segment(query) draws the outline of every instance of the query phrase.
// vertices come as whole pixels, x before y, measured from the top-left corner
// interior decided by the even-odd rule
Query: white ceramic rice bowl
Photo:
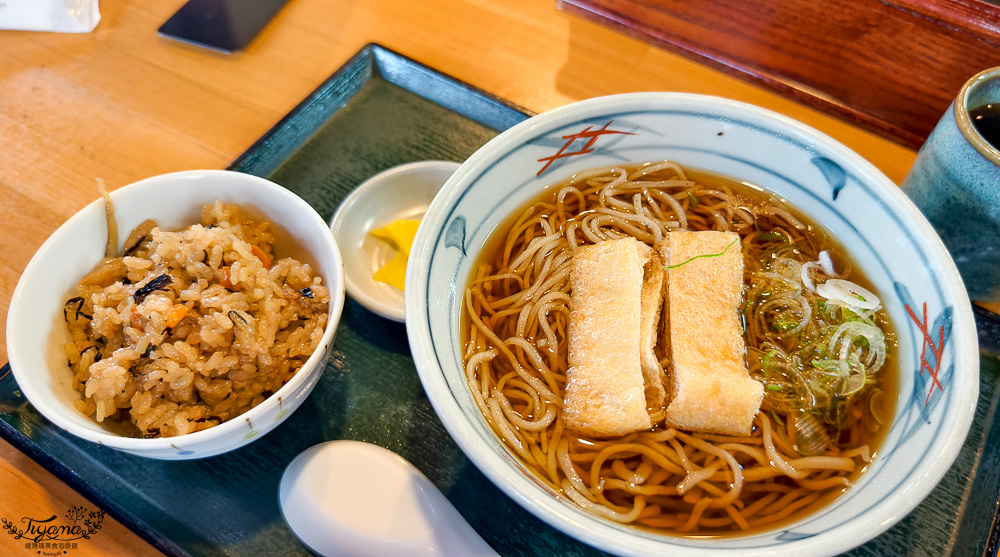
[[[424,265],[411,265],[407,275],[406,316],[411,348],[422,383],[437,413],[465,453],[495,484],[530,512],[575,538],[610,552],[626,555],[835,555],[870,540],[904,517],[934,488],[955,459],[968,431],[977,401],[979,365],[976,333],[969,299],[953,262],[929,224],[898,188],[872,165],[836,141],[794,120],[750,105],[712,97],[669,93],[637,93],[586,100],[536,116],[496,137],[466,161],[436,197],[419,230],[411,257]],[[892,428],[869,469],[850,490],[818,512],[776,529],[742,537],[700,539],[666,536],[619,525],[587,513],[534,478],[500,442],[474,403],[463,371],[461,327],[462,295],[487,237],[542,191],[580,171],[622,163],[666,160],[743,180],[775,192],[833,233],[874,284],[897,330],[900,395]],[[936,376],[920,371],[925,327],[942,353],[938,362],[929,345],[924,357]]]
[[[7,323],[7,348],[12,372],[23,394],[40,413],[56,425],[83,439],[144,457],[168,460],[181,460],[207,457],[230,451],[258,439],[286,419],[307,398],[324,370],[344,303],[344,273],[340,253],[328,227],[316,211],[294,193],[263,178],[231,171],[208,170],[179,172],[149,178],[121,188],[111,193],[119,229],[119,249],[130,231],[146,219],[153,218],[166,230],[177,230],[199,221],[204,203],[221,200],[255,208],[280,228],[275,233],[277,245],[293,244],[306,255],[330,291],[329,320],[318,348],[289,382],[261,404],[231,420],[203,431],[175,437],[142,439],[120,436],[72,406],[82,395],[74,389],[63,346],[69,338],[62,315],[63,306],[82,277],[93,269],[103,257],[108,236],[102,199],[93,202],[67,221],[44,243],[23,271],[11,301]]]

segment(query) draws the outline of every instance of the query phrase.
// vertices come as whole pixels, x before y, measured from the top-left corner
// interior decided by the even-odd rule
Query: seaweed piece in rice
[[[82,351],[81,354],[82,356],[92,349],[96,351],[94,358],[94,363],[101,361],[103,355],[96,345],[91,345]]]
[[[171,284],[173,280],[169,274],[161,274],[148,282],[143,286],[136,290],[133,296],[134,302],[139,305],[151,293],[158,290],[167,290],[167,286]]]
[[[71,309],[75,320],[79,320],[81,317],[92,321],[93,317],[83,312],[83,306],[85,302],[84,298],[78,296],[68,300],[64,306],[64,318],[67,323],[70,322]],[[71,307],[75,304],[75,308]]]
[[[126,239],[123,246],[124,250],[122,256],[134,256],[139,254],[142,249],[148,247],[152,237],[151,233],[154,228],[158,227],[157,221],[148,218],[132,231]]]

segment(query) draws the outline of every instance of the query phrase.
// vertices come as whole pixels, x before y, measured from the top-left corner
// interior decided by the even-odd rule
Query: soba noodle
[[[849,263],[831,247],[829,240],[790,210],[748,187],[710,175],[693,175],[671,162],[599,169],[579,174],[525,210],[486,253],[464,295],[467,318],[466,375],[475,400],[497,434],[538,478],[582,507],[609,520],[664,531],[702,535],[770,528],[800,512],[818,507],[844,490],[866,465],[882,432],[881,421],[892,412],[894,380],[885,361],[893,336],[879,307],[859,308],[868,290],[846,280]],[[680,431],[663,425],[615,439],[588,438],[565,430],[559,415],[567,370],[567,328],[570,320],[569,271],[574,250],[582,245],[630,235],[652,246],[677,229],[728,230],[740,233],[747,285],[744,310],[750,374],[765,384],[766,396],[749,437]],[[657,355],[669,373],[669,358],[658,345]],[[816,294],[817,286],[824,287],[828,295]]]

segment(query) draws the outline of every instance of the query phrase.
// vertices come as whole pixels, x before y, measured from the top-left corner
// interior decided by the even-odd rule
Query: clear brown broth
[[[835,259],[838,265],[846,261],[851,263],[852,269],[849,279],[879,295],[885,294],[876,291],[871,282],[850,258],[850,253],[820,224],[808,218],[794,207],[768,193],[762,188],[715,173],[683,167],[689,179],[709,188],[723,186],[729,188],[739,200],[739,204],[755,213],[763,206],[776,205],[787,210],[807,226],[807,234],[816,251],[828,250],[843,259]],[[726,529],[704,529],[689,533],[679,533],[670,529],[639,526],[634,527],[662,534],[702,538],[739,537],[782,528],[822,508],[844,493],[847,489],[828,489],[820,498],[796,511],[783,520],[772,522],[765,527],[745,531]],[[495,270],[508,234],[520,215],[530,207],[545,203],[551,204],[560,184],[555,184],[542,191],[495,229],[479,253],[474,269],[489,263]],[[876,387],[882,391],[879,414],[890,419],[894,415],[899,392],[899,368],[895,355],[895,332],[890,321],[885,320],[880,323],[888,339],[893,339],[887,351],[886,362],[879,372]],[[890,428],[883,426],[873,432],[863,427],[856,428],[854,445],[866,444],[871,448],[873,460]],[[461,326],[463,339],[469,340],[471,322],[463,303]],[[868,469],[867,465],[847,476],[852,483]],[[519,458],[523,465],[541,478],[541,472]],[[576,434],[575,438],[584,443],[589,443],[593,440]],[[632,171],[641,165],[621,165]],[[792,480],[782,477],[777,480]],[[745,280],[749,283],[749,272]],[[574,435],[566,431],[567,436]]]

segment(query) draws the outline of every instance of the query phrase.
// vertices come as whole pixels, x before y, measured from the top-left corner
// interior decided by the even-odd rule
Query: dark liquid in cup
[[[993,103],[974,108],[969,111],[969,116],[974,126],[981,136],[995,148],[1000,149],[1000,103]]]

